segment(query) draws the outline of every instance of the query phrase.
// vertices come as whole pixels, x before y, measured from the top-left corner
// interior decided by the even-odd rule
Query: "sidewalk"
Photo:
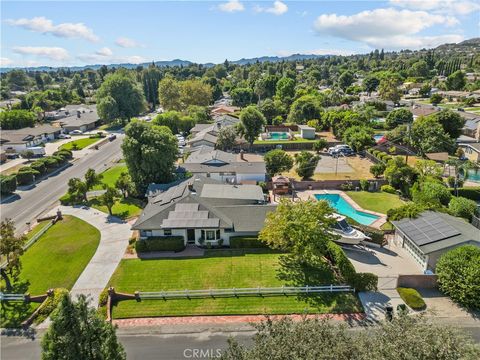
[[[98,304],[99,295],[106,286],[123,256],[128,245],[128,241],[131,235],[130,225],[123,221],[93,208],[75,207],[60,206],[59,208],[62,214],[75,216],[85,221],[100,230],[101,236],[99,245],[94,255],[74,285],[71,291],[72,297],[83,294],[90,296],[94,305]],[[54,209],[54,213],[58,209]]]

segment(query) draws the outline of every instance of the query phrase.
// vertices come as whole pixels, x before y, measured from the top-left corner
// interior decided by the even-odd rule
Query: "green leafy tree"
[[[377,90],[378,87],[380,83],[380,80],[375,76],[372,75],[368,76],[364,79],[363,84],[365,91],[370,94],[371,93]]]
[[[265,154],[264,159],[266,166],[267,173],[272,177],[283,172],[287,172],[293,167],[294,161],[292,157],[287,153],[283,150],[279,149],[275,149],[270,151]]]
[[[326,139],[322,138],[318,139],[313,145],[313,150],[317,152],[318,153],[320,152],[328,146],[328,142]]]
[[[445,132],[453,139],[457,139],[461,134],[466,120],[456,112],[449,109],[444,109],[439,112],[431,115],[430,116],[438,121],[442,126]]]
[[[112,209],[115,204],[116,200],[116,199],[119,195],[119,193],[116,188],[115,188],[108,186],[105,188],[106,192],[100,197],[101,204],[107,207],[109,214],[112,215]]]
[[[253,103],[254,94],[252,89],[248,87],[243,87],[245,88],[235,88],[235,89],[231,91],[231,94],[233,105],[241,107],[245,107]]]
[[[432,117],[419,117],[413,124],[411,132],[411,144],[423,155],[427,153],[447,151],[450,152],[454,149],[454,141],[445,131],[442,125],[438,120]]]
[[[24,70],[12,70],[7,73],[6,78],[6,82],[11,90],[26,90],[30,86],[31,82],[30,78],[29,78]]]
[[[401,82],[399,77],[395,75],[391,75],[383,78],[380,82],[378,90],[380,97],[385,100],[389,100],[395,102],[393,103],[398,103],[401,97],[401,92],[399,86]]]
[[[179,133],[180,126],[182,121],[182,115],[180,112],[173,110],[169,111],[167,111],[158,115],[153,119],[153,124],[161,126],[165,126],[169,128],[173,134],[175,134]]]
[[[272,120],[278,113],[278,111],[274,101],[272,99],[268,98],[266,99],[260,103],[259,108],[259,109],[265,117],[268,123],[268,124],[272,124]]]
[[[108,123],[112,122],[118,118],[119,118],[118,107],[118,105],[115,99],[111,96],[108,96],[108,95],[98,101],[97,105],[97,109],[99,114],[103,114],[102,120]]]
[[[285,104],[290,104],[292,101],[295,95],[295,82],[296,81],[291,78],[287,77],[283,77],[277,82],[276,87],[276,95],[280,101]]]
[[[180,83],[176,80],[169,74],[162,79],[159,83],[158,93],[160,105],[166,110],[176,110],[178,111],[182,109],[181,96],[182,89]]]
[[[316,166],[317,166],[319,159],[320,161],[320,156],[311,153],[306,151],[303,151],[295,155],[296,172],[302,179],[306,179],[310,178],[314,175]]]
[[[409,71],[411,76],[415,77],[424,78],[428,77],[429,75],[429,69],[427,63],[423,60],[419,60],[412,65]]]
[[[431,85],[427,83],[422,85],[419,91],[419,93],[423,98],[427,98],[429,95],[431,91]]]
[[[353,74],[349,71],[346,71],[342,73],[339,78],[338,81],[340,88],[344,90],[344,91],[353,83],[354,79],[354,78]]]
[[[12,288],[12,282],[16,281],[21,269],[21,256],[24,252],[23,247],[27,239],[25,235],[17,236],[15,234],[15,227],[14,222],[8,218],[0,223],[0,256],[5,263],[4,267],[0,268],[0,273],[5,283],[6,289],[10,291]]]
[[[101,180],[103,179],[103,175],[101,174],[97,174],[94,169],[89,168],[86,172],[84,177],[85,179],[85,184],[87,188],[87,192],[88,191],[92,190],[94,186],[101,184]]]
[[[67,192],[72,200],[75,202],[80,202],[84,201],[86,202],[88,200],[87,197],[88,188],[86,182],[81,181],[81,179],[77,178],[71,178],[68,182],[68,188]]]
[[[413,123],[413,115],[411,111],[405,108],[400,108],[392,111],[387,115],[386,120],[386,124],[389,129],[393,129],[399,125],[410,123]]]
[[[221,359],[226,360],[246,360],[250,359],[265,360],[306,359],[326,360],[337,359],[348,360],[367,359],[376,360],[427,359],[432,360],[477,359],[480,355],[480,348],[467,333],[449,325],[436,322],[423,315],[417,316],[411,316],[401,313],[391,321],[384,321],[373,327],[363,330],[353,331],[343,324],[336,324],[330,320],[317,318],[311,319],[304,317],[298,321],[285,317],[279,320],[269,318],[254,325],[256,331],[248,345],[241,344],[233,338],[229,340],[227,349],[223,353]]]
[[[375,141],[373,137],[374,131],[372,128],[364,126],[353,126],[344,131],[342,139],[356,151],[363,151],[365,148],[370,147],[375,145]]]
[[[240,126],[239,131],[242,136],[251,144],[257,139],[264,126],[266,123],[266,119],[256,106],[250,105],[242,110],[240,116]]]
[[[322,108],[318,97],[314,95],[304,95],[295,100],[290,107],[290,111],[288,117],[288,121],[293,122],[299,124],[304,124],[308,121],[312,119],[317,119],[321,118],[322,112]]]
[[[452,300],[467,308],[480,309],[480,248],[474,245],[461,246],[449,251],[441,256],[436,265],[436,272],[438,279],[440,290],[452,298]]]
[[[159,102],[158,90],[159,88],[159,83],[162,77],[161,71],[153,64],[142,70],[141,79],[144,94],[147,102],[153,107]]]
[[[396,189],[400,189],[404,192],[408,192],[408,190],[415,180],[417,176],[416,170],[406,164],[402,158],[398,157],[394,157],[391,161],[389,161],[385,170],[384,173],[385,178],[389,183],[392,186]]]
[[[436,105],[442,102],[443,98],[442,95],[438,94],[439,93],[435,93],[430,96],[430,103],[434,105]]]
[[[134,185],[130,176],[128,172],[122,172],[119,177],[116,181],[115,183],[115,187],[121,192],[123,197],[125,198],[129,196],[134,190]]]
[[[194,79],[190,79],[192,80],[187,80],[180,83],[181,87],[180,90],[182,109],[186,109],[189,106],[208,106],[212,101],[212,87],[208,84],[200,80]]]
[[[169,128],[139,121],[132,121],[125,129],[126,138],[123,140],[122,149],[123,153],[128,170],[136,189],[137,193],[142,194],[150,183],[165,183],[172,180],[174,169],[174,165],[177,159],[178,152],[176,136],[175,138]]]
[[[372,175],[376,178],[379,178],[384,172],[386,168],[386,166],[385,165],[381,163],[377,163],[377,164],[372,165],[369,170]]]
[[[29,111],[25,110],[7,110],[0,112],[0,126],[2,130],[12,130],[19,129],[27,127],[34,127],[37,117],[34,112]]]
[[[217,148],[226,151],[224,150],[229,150],[233,148],[234,147],[236,143],[236,139],[237,135],[234,127],[230,126],[231,127],[225,127],[221,128],[218,134],[216,145]]]
[[[413,201],[418,203],[429,204],[448,205],[449,202],[452,196],[448,188],[442,183],[429,181],[423,182],[417,182],[412,188],[412,197]]]
[[[87,299],[84,295],[80,295],[77,302],[73,303],[69,295],[65,295],[62,299],[56,311],[51,314],[51,323],[41,342],[42,354],[42,360],[56,360],[60,359],[71,360],[81,359],[86,360],[123,360],[127,358],[124,350],[117,338],[114,327],[99,316],[95,308],[89,306]]]
[[[461,90],[465,87],[466,83],[466,76],[464,72],[460,70],[457,70],[448,76],[446,82],[446,86],[448,90],[457,90],[457,91]]]
[[[417,171],[420,177],[421,178],[426,179],[424,178],[441,179],[443,172],[443,167],[439,164],[432,160],[426,160],[418,159],[415,163],[415,168]]]
[[[464,218],[469,221],[471,220],[477,209],[477,205],[475,201],[462,197],[452,197],[448,205],[449,212],[455,216]]]
[[[112,119],[114,115],[123,120],[128,120],[142,112],[145,108],[145,100],[142,88],[130,75],[122,71],[118,71],[114,73],[107,75],[104,81],[96,93],[96,98],[99,103],[106,101],[108,96],[114,99],[117,107],[112,109],[112,102],[108,97],[109,106],[102,106],[98,109],[100,118],[108,119]],[[109,111],[104,113],[103,111]]]

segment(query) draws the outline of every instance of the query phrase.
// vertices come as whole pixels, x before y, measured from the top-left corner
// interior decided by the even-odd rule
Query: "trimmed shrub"
[[[327,244],[327,256],[330,261],[337,267],[340,273],[347,283],[351,284],[351,282],[354,278],[356,274],[355,268],[351,262],[345,254],[342,248],[337,244],[331,241]]]
[[[238,236],[234,237],[230,237],[230,247],[233,248],[268,248],[268,245],[261,241],[256,237],[247,237]]]
[[[480,201],[480,187],[468,187],[466,188],[458,188],[458,196],[459,196],[475,201]],[[454,189],[451,189],[452,194],[455,194]]]
[[[477,206],[476,202],[472,200],[462,197],[452,197],[448,205],[449,210],[451,214],[455,216],[464,218],[470,221],[475,213]],[[18,182],[18,176],[17,179]]]
[[[16,175],[10,175],[6,176],[4,175],[0,175],[0,188],[1,194],[9,194],[13,193],[16,189],[17,188],[17,184]]]
[[[41,323],[50,316],[51,313],[56,309],[58,305],[62,300],[64,295],[68,295],[69,291],[64,288],[55,288],[54,291],[53,296],[49,297],[40,305],[37,316],[34,321],[37,325]]]
[[[179,252],[185,249],[184,238],[181,236],[161,236],[157,237],[151,237],[147,239],[138,240],[135,244],[135,250],[139,253],[143,252],[162,251],[172,251]]]
[[[45,164],[41,161],[36,161],[30,164],[30,168],[31,168],[37,171],[41,174],[45,174],[47,170]]]
[[[395,188],[390,185],[386,184],[387,185],[382,185],[381,187],[381,191],[384,192],[394,194],[396,194],[396,192]]]
[[[356,291],[376,291],[378,286],[378,276],[372,273],[357,273],[351,278],[350,283],[350,285],[355,288]]]
[[[51,171],[55,169],[59,166],[59,160],[54,157],[46,157],[39,160],[37,161],[41,161],[44,164],[47,171]]]
[[[67,193],[63,195],[63,196],[59,198],[59,200],[61,204],[66,206],[70,205],[74,205],[76,201],[73,198],[70,194]]]
[[[370,184],[368,180],[363,179],[361,180],[360,181],[360,188],[364,191],[368,191],[369,189],[369,184]]]
[[[40,175],[41,174],[37,171],[31,168],[27,167],[22,167],[17,174],[17,184],[21,185],[25,185],[30,184],[34,181],[34,177],[36,177]]]
[[[412,288],[405,288],[399,287],[398,286],[397,291],[404,302],[411,308],[415,310],[422,310],[426,308],[426,305],[422,297],[418,292],[418,291]]]
[[[73,156],[71,151],[67,149],[61,149],[63,150],[59,150],[53,153],[54,156],[57,156],[63,158],[64,160],[71,159],[72,159]]]

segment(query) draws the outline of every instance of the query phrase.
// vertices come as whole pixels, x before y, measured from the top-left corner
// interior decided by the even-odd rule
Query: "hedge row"
[[[458,188],[458,196],[466,198],[472,200],[476,201],[480,201],[480,186],[476,186],[478,187],[468,187]],[[454,189],[450,189],[451,190],[452,194],[456,194]]]
[[[383,162],[388,163],[388,161],[392,160],[393,158],[392,156],[382,151],[375,149],[368,149],[367,152],[369,153],[379,160]]]
[[[160,236],[158,237],[151,237],[147,239],[137,240],[135,244],[135,249],[137,253],[157,251],[172,251],[179,252],[185,250],[184,238],[181,236]]]
[[[268,248],[268,245],[261,241],[256,237],[247,237],[238,236],[234,237],[230,237],[230,247],[233,248]]]
[[[14,174],[12,175],[0,175],[0,188],[1,194],[8,194],[12,193],[16,190],[17,186],[17,182],[16,175]]]
[[[38,310],[37,316],[34,321],[37,325],[41,323],[49,317],[52,312],[57,308],[59,303],[62,301],[63,297],[68,295],[69,291],[64,288],[56,288],[53,292],[53,296],[49,296],[40,306]]]
[[[339,245],[333,242],[329,242],[327,249],[327,256],[331,262],[335,265],[342,276],[347,283],[358,291],[374,291],[377,289],[378,279],[377,275],[370,273],[357,273],[353,265]]]
[[[404,302],[411,308],[415,310],[423,310],[426,306],[426,305],[422,297],[418,292],[418,291],[412,288],[405,288],[399,287],[398,286],[397,291]]]

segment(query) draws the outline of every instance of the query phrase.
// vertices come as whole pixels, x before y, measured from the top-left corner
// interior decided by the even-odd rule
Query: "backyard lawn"
[[[91,145],[101,139],[99,138],[101,137],[95,137],[93,138],[83,138],[75,140],[73,140],[64,144],[60,146],[60,150],[65,149],[69,150],[73,150],[73,143],[77,144],[77,150],[81,150],[90,145]]]
[[[141,200],[129,197],[125,198],[122,197],[117,199],[112,209],[113,215],[123,219],[126,219],[140,215],[141,212],[144,205]],[[99,210],[103,212],[108,213],[107,207],[101,204],[98,198],[94,198],[89,201],[90,206]]]
[[[116,181],[120,176],[122,172],[128,172],[127,166],[123,164],[121,165],[116,165],[108,169],[101,173],[103,175],[102,182],[102,183],[94,187],[94,190],[102,190],[104,185],[110,186],[111,187],[115,187],[115,183]]]
[[[29,248],[21,258],[22,267],[18,284],[15,293],[29,293],[33,295],[45,294],[49,288],[64,288],[71,289],[75,282],[94,254],[100,241],[100,232],[94,227],[75,217],[64,215],[64,219],[56,223]],[[28,306],[22,305],[13,305],[11,309],[8,304],[2,311],[1,327],[17,325],[32,313],[39,304],[32,304]],[[38,232],[44,224],[40,224],[32,230]]]
[[[399,207],[406,203],[400,199],[398,195],[384,192],[378,192],[356,191],[347,191],[346,194],[352,198],[359,206],[366,210],[374,211],[379,213],[386,214],[389,209]]]
[[[279,254],[266,252],[254,253],[245,253],[240,250],[235,251],[229,250],[221,251],[213,250],[201,258],[187,258],[148,260],[130,259],[122,260],[110,281],[109,286],[113,286],[119,292],[149,291],[245,287],[270,286],[281,286],[286,284],[276,278]],[[123,301],[118,303],[113,312],[114,318],[198,315],[268,314],[308,313],[333,313],[362,311],[358,298],[352,293],[340,293],[332,294],[326,293],[299,300],[296,296],[253,297],[177,300],[163,300]],[[326,266],[317,277],[322,279],[316,284],[329,284],[334,282],[332,272]]]

